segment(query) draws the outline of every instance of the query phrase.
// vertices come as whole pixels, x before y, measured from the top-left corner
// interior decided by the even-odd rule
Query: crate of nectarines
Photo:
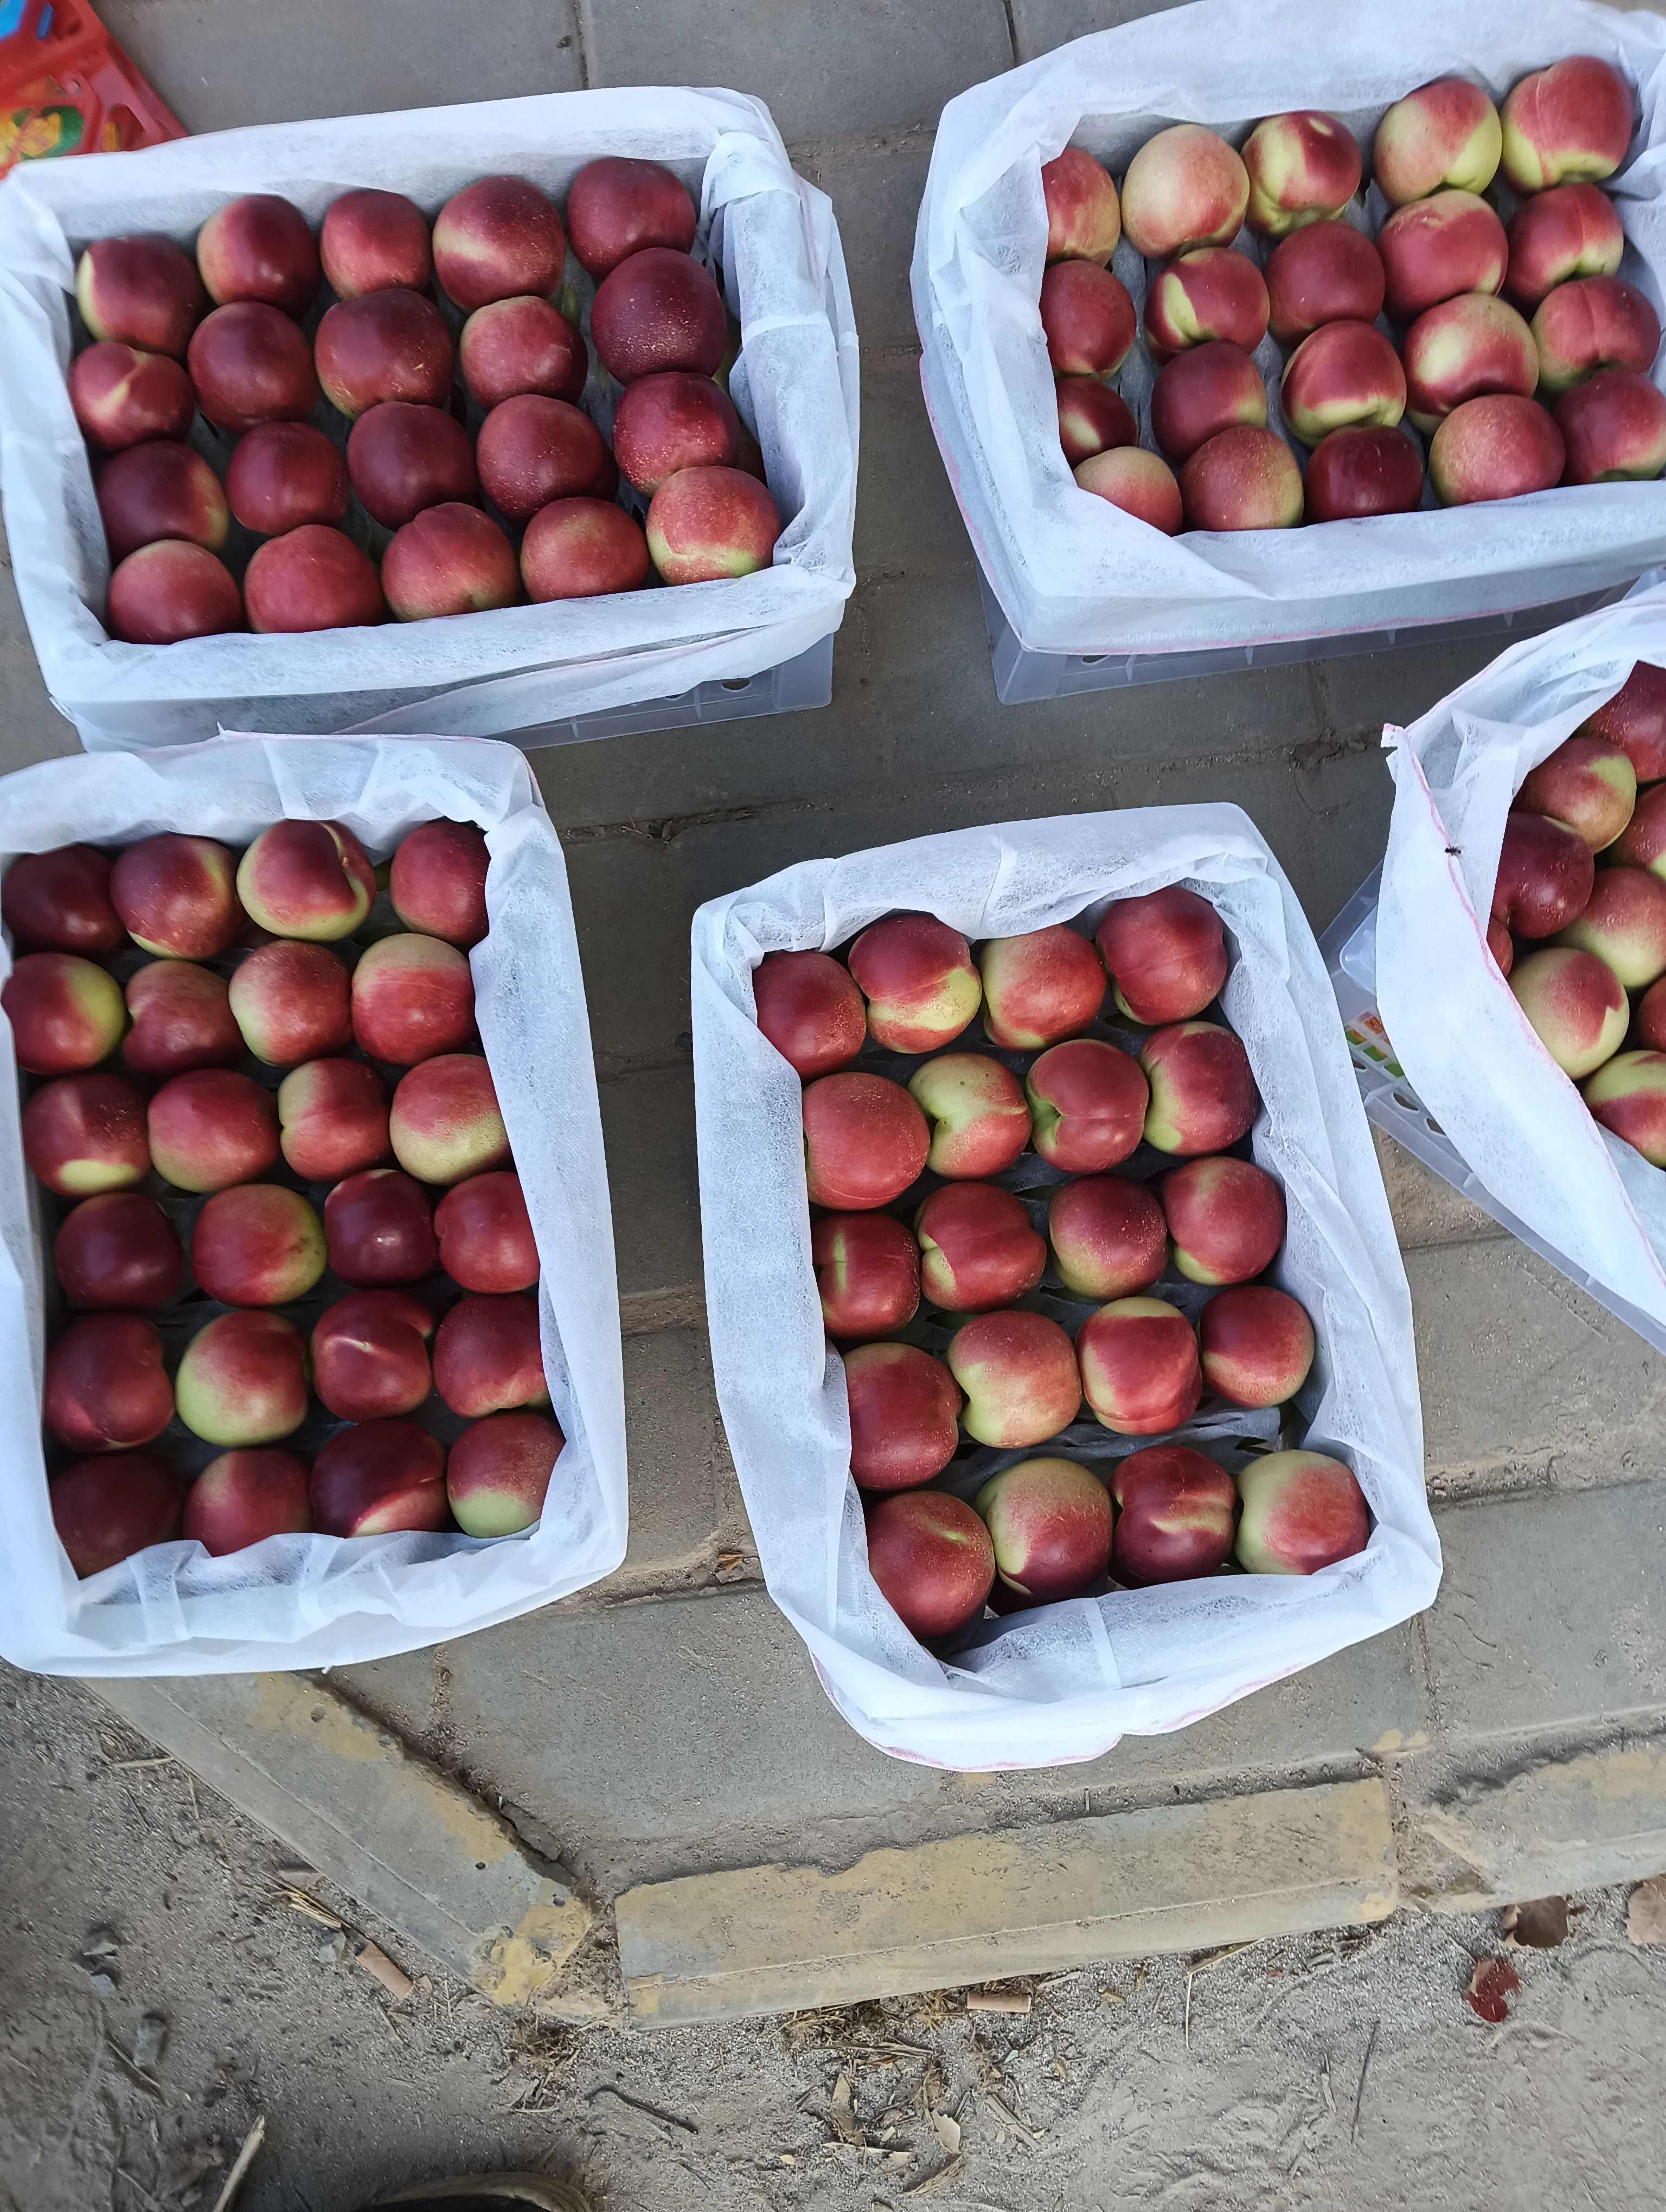
[[[856,412],[854,319],[830,202],[795,177],[767,108],[743,94],[661,88],[578,94],[257,129],[21,171],[0,186],[0,429],[6,448],[5,513],[22,605],[49,690],[89,744],[167,744],[256,719],[269,730],[545,734],[601,712],[658,705],[782,668],[832,635],[851,586]]]
[[[882,1750],[960,1769],[1042,1765],[1098,1755],[1125,1734],[1167,1731],[1410,1615],[1432,1599],[1440,1554],[1424,1498],[1420,1414],[1406,1280],[1324,966],[1291,888],[1248,817],[1225,805],[1139,811],[976,829],[794,868],[702,907],[693,924],[694,1047],[708,1304],[716,1388],[766,1579],[842,1715]]]
[[[1666,550],[1666,374],[1660,360],[1666,233],[1658,156],[1666,139],[1666,22],[1575,0],[1410,0],[1389,10],[1200,0],[1081,40],[950,102],[939,127],[918,233],[913,281],[929,412],[985,574],[1019,648],[1048,655],[1116,657],[1260,649],[1283,659],[1347,636],[1501,617],[1628,582]]]
[[[620,1352],[607,1187],[582,983],[560,845],[518,750],[456,740],[221,738],[197,746],[41,763],[1,781],[0,1206],[6,1249],[0,1648],[17,1665],[85,1674],[194,1673],[328,1665],[393,1654],[525,1612],[607,1573],[623,1553],[626,1512]]]

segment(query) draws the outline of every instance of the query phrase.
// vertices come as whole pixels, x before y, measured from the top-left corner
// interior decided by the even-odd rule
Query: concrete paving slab
[[[1370,1924],[1393,1911],[1398,1893],[1389,1802],[1382,1783],[1371,1780],[1097,1818],[872,1853],[837,1875],[811,1866],[770,1865],[686,1878],[629,1892],[617,1902],[621,1964],[633,2013],[643,2025],[665,2027],[776,2010],[845,2003],[1176,1948],[1201,1948],[1306,1929]]]
[[[1372,1123],[1373,1139],[1399,1241],[1403,1249],[1453,1243],[1488,1241],[1506,1235],[1499,1224]]]
[[[630,1480],[629,1536],[626,1558],[614,1582],[599,1586],[597,1595],[635,1585],[667,1586],[702,1562],[709,1568],[722,1534],[745,1534],[745,1517],[717,1410],[705,1331],[699,1328],[670,1328],[627,1339],[623,1350]]]
[[[916,349],[917,334],[909,289],[916,219],[929,164],[932,133],[886,136],[873,141],[813,141],[791,147],[795,167],[834,200],[852,293],[857,326],[864,351],[870,354],[893,348]]]
[[[1001,0],[848,0],[833,9],[812,0],[733,0],[721,9],[667,9],[656,0],[583,0],[586,58],[592,83],[617,85],[677,83],[724,86],[757,94],[768,102],[784,137],[872,134],[904,125],[934,124],[944,103],[956,92],[1012,66],[1012,52]]]
[[[17,599],[13,572],[0,533],[0,770],[5,771],[79,750],[74,726],[56,711],[46,690]]]
[[[1456,1912],[1651,1878],[1666,1869],[1666,1741],[1620,1743],[1539,1763],[1502,1778],[1462,1784],[1438,1802],[1414,1808],[1411,1822],[1413,1853],[1434,1872],[1432,1881],[1414,1871],[1408,1875],[1408,1892],[1439,1911]]]
[[[253,124],[404,109],[578,88],[584,82],[576,21],[567,0],[499,0],[465,33],[451,0],[356,0],[349,16],[330,0],[287,0],[279,7],[258,0],[103,0],[100,13],[112,32],[192,132],[205,132]]]
[[[900,352],[879,363],[865,354],[863,365],[860,470],[855,532],[855,561],[858,575],[931,574],[946,571],[973,575],[970,544],[927,413],[916,358]]]
[[[1651,1480],[1566,1495],[1534,1494],[1453,1504],[1438,1516],[1446,1567],[1438,1601],[1424,1619],[1435,1713],[1448,1737],[1460,1745],[1484,1739],[1514,1739],[1541,1731],[1596,1725],[1666,1712],[1666,1626],[1659,1596],[1666,1583],[1666,1481]]]
[[[1027,61],[1067,41],[1181,4],[1183,0],[1012,0],[1012,13],[1017,50],[1020,59]]]
[[[702,1310],[702,1273],[691,1069],[681,1067],[611,1079],[599,1086],[614,1220],[617,1261],[624,1328],[629,1331],[696,1320]]]

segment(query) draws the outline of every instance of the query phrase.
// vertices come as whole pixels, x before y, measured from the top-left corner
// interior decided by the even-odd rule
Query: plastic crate
[[[979,580],[997,697],[1004,703],[1022,703],[1165,681],[1475,638],[1510,642],[1616,601],[1627,587],[1621,585],[1556,603],[1454,620],[1170,653],[1138,652],[1079,654],[1028,651],[1020,644],[980,567]]]
[[[185,136],[184,128],[115,43],[86,0],[0,0],[0,177],[21,161],[88,152],[131,150]]]
[[[1478,1180],[1438,1123],[1428,1114],[1396,1060],[1377,1009],[1375,996],[1376,927],[1381,869],[1377,869],[1318,940],[1331,977],[1367,1117],[1456,1191],[1662,1353],[1666,1352],[1666,1328],[1588,1275],[1517,1216]]]

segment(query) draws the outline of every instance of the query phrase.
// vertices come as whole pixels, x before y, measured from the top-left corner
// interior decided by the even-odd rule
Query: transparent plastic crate
[[[1590,1277],[1511,1212],[1478,1180],[1438,1123],[1428,1114],[1396,1060],[1375,1004],[1376,929],[1381,867],[1365,881],[1318,941],[1330,974],[1367,1117],[1456,1191],[1662,1353],[1666,1352],[1666,1328]]]

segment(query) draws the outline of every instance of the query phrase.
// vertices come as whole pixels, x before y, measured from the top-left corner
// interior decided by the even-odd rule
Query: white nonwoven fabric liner
[[[1660,309],[1666,295],[1666,23],[1652,13],[1619,14],[1585,0],[1407,0],[1390,9],[1339,9],[1332,0],[1295,0],[1270,12],[1261,0],[1200,0],[1076,41],[950,101],[940,120],[917,228],[911,280],[927,402],[951,480],[985,574],[1025,648],[1060,652],[1170,651],[1457,618],[1541,604],[1627,580],[1666,553],[1666,484],[1620,483],[1555,490],[1505,502],[1278,531],[1164,536],[1077,487],[1060,447],[1054,383],[1037,309],[1047,227],[1039,170],[1069,143],[1087,148],[1121,177],[1137,147],[1169,123],[1199,121],[1238,145],[1262,116],[1310,106],[1336,113],[1359,137],[1368,164],[1375,125],[1386,106],[1425,81],[1451,73],[1483,83],[1498,101],[1520,76],[1574,52],[1602,55],[1637,87],[1639,119],[1630,159],[1608,183],[1628,240],[1622,270]],[[1140,343],[1119,378],[1150,447],[1149,368]],[[1110,264],[1143,313],[1146,265],[1125,238]],[[1278,428],[1278,348],[1268,340],[1257,357],[1269,384],[1269,423]],[[1372,188],[1373,232],[1384,204]]]
[[[1395,1056],[1424,1105],[1482,1185],[1580,1269],[1666,1327],[1666,1174],[1598,1124],[1534,1031],[1486,947],[1485,935],[1507,812],[1523,779],[1621,685],[1638,660],[1666,665],[1666,583],[1653,575],[1618,604],[1511,648],[1408,728],[1384,731],[1396,791],[1376,921],[1376,988],[1378,1010]]]
[[[622,1367],[611,1214],[588,1021],[561,848],[522,755],[506,744],[423,740],[224,738],[197,746],[41,763],[0,781],[0,870],[15,855],[79,841],[114,847],[164,830],[215,836],[237,848],[283,817],[336,820],[353,830],[379,860],[416,823],[439,817],[476,823],[487,833],[489,936],[471,953],[478,1022],[541,1258],[539,1309],[545,1377],[567,1444],[556,1462],[543,1518],[530,1532],[496,1540],[416,1532],[348,1540],[320,1534],[282,1535],[219,1559],[178,1540],[78,1582],[58,1543],[50,1514],[39,1418],[46,1333],[43,1283],[49,1271],[34,1187],[22,1159],[10,1024],[0,1018],[0,1517],[7,1534],[0,1574],[0,1651],[17,1666],[85,1675],[182,1674],[322,1667],[382,1657],[511,1619],[600,1578],[623,1557],[627,1516]]]
[[[1043,1765],[1096,1757],[1127,1733],[1165,1733],[1408,1617],[1432,1601],[1440,1553],[1423,1491],[1421,1421],[1408,1286],[1326,970],[1294,894],[1248,817],[1227,805],[1081,815],[966,830],[795,867],[702,907],[692,931],[693,1038],[708,1310],[718,1397],[769,1591],[807,1645],[830,1698],[854,1728],[893,1755],[964,1770]],[[1321,1351],[1299,1406],[1308,1445],[1341,1456],[1357,1471],[1377,1522],[1366,1552],[1309,1578],[1232,1575],[1067,1602],[988,1628],[981,1645],[939,1661],[906,1632],[868,1574],[860,1498],[851,1480],[843,1363],[825,1340],[811,1256],[799,1078],[756,1028],[751,971],[772,950],[837,947],[888,912],[927,910],[976,940],[1073,921],[1091,928],[1110,902],[1180,882],[1211,899],[1226,923],[1235,957],[1221,1003],[1245,1044],[1263,1099],[1253,1153],[1285,1186],[1289,1234],[1275,1276],[1313,1315]]]
[[[480,736],[678,694],[707,680],[749,677],[801,653],[837,628],[851,587],[858,410],[857,336],[831,202],[795,175],[764,104],[735,93],[653,88],[594,91],[228,131],[139,151],[22,165],[0,187],[0,474],[16,583],[48,690],[88,745],[157,746],[253,722],[314,732],[356,727]],[[719,281],[743,334],[729,388],[757,436],[785,527],[771,567],[747,578],[305,636],[230,635],[156,649],[108,641],[100,623],[109,568],[88,458],[66,395],[75,258],[88,239],[143,230],[165,233],[189,248],[202,222],[234,193],[283,193],[316,226],[335,197],[361,185],[404,191],[432,216],[462,185],[495,170],[527,178],[562,201],[580,167],[605,154],[654,159],[676,170],[702,206],[698,252]],[[592,289],[569,250],[567,275],[587,302]],[[340,428],[323,401],[319,422]]]

